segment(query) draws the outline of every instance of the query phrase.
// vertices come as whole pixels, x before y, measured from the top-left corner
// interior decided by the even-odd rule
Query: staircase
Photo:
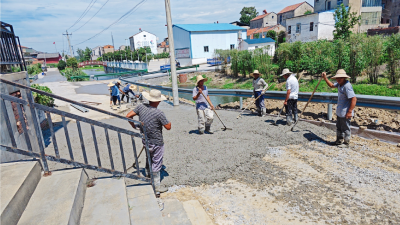
[[[104,178],[91,181],[83,168],[54,171],[48,176],[43,176],[41,165],[36,161],[22,161],[0,164],[1,176],[1,224],[6,225],[51,224],[76,224],[89,225],[94,224],[137,225],[207,225],[213,223],[197,200],[182,202],[175,199],[165,199],[164,208],[161,212],[151,184],[142,184],[126,186],[125,180],[130,178]]]

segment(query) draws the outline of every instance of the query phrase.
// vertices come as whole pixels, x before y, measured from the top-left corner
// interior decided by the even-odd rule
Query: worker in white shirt
[[[264,99],[265,90],[267,89],[268,85],[263,78],[260,77],[261,74],[260,74],[258,70],[256,70],[251,74],[250,74],[253,78],[253,88],[254,98],[256,98],[257,99],[256,101],[256,105],[258,113],[258,116],[265,116],[266,114],[266,110],[265,106]],[[259,97],[258,100],[257,97],[258,97]]]
[[[297,105],[299,88],[299,84],[297,78],[296,78],[294,73],[290,72],[290,70],[285,68],[280,76],[283,76],[286,80],[286,86],[287,92],[284,104],[285,105],[286,115],[287,124],[288,126],[292,125],[293,121],[292,120],[292,115],[294,115],[294,122],[298,121],[298,116],[297,111],[298,113]]]

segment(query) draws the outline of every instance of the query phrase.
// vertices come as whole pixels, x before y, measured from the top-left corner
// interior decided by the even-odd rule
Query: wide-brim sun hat
[[[283,69],[282,74],[279,76],[283,76],[289,74],[293,74],[293,72],[291,72],[288,68],[284,68],[286,69]]]
[[[347,75],[345,70],[343,69],[339,69],[334,77],[331,78],[349,78],[351,77]]]
[[[201,75],[199,75],[195,78],[197,79],[196,84],[197,87],[198,83],[199,82],[203,80],[206,81],[209,79],[207,78],[205,78]]]
[[[136,86],[134,85],[130,85],[129,89],[131,90],[135,90],[136,88]]]
[[[121,81],[117,80],[119,81],[116,81],[116,83],[121,84]]]
[[[143,97],[147,99],[148,101],[153,102],[160,102],[166,100],[166,99],[161,93],[161,91],[153,89],[149,92],[144,92],[142,93]]]
[[[106,86],[111,87],[115,85],[113,84],[115,83],[111,82]]]
[[[249,75],[252,77],[254,77],[255,74],[261,75],[258,70],[254,70],[254,72]]]

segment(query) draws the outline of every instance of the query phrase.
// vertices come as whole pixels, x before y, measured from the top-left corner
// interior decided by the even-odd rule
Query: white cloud
[[[71,0],[65,1],[43,0],[39,1],[17,0],[2,0],[1,7],[1,20],[13,25],[16,34],[20,37],[21,45],[32,47],[40,51],[55,52],[54,42],[56,42],[58,51],[67,50],[67,41],[62,35],[82,14],[92,0]],[[71,40],[74,50],[78,48],[93,47],[100,45],[112,44],[111,36],[113,32],[115,48],[125,44],[125,40],[142,29],[157,35],[160,41],[167,36],[164,0],[147,0],[132,14],[95,38],[78,46],[76,44],[93,36],[115,21],[141,0],[130,1],[122,0],[110,0],[92,20],[79,30],[72,33]],[[245,6],[255,6],[259,14],[264,10],[278,12],[286,6],[302,2],[293,0],[279,1],[266,0],[268,1],[208,0],[196,1],[172,0],[171,4],[172,18],[174,24],[180,24],[213,23],[217,21],[221,23],[227,23],[239,20],[241,9]],[[94,0],[96,2],[88,13],[79,23],[68,31],[71,32],[78,28],[94,15],[97,10],[108,0]]]

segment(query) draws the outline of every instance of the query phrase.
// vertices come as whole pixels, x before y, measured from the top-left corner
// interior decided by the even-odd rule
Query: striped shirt
[[[162,133],[163,126],[168,124],[169,122],[166,117],[164,113],[160,110],[147,104],[140,104],[133,110],[139,117],[139,121],[143,122],[146,128],[146,134],[150,144],[158,146],[162,146],[164,145]]]

